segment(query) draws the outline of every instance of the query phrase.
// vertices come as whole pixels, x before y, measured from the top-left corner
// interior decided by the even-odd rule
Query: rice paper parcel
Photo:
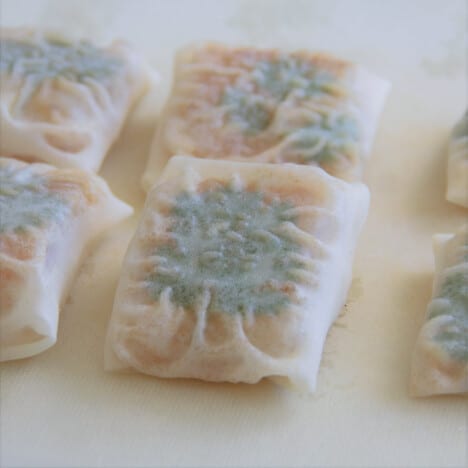
[[[177,156],[171,159],[159,182],[149,194],[137,230],[125,257],[108,332],[106,351],[106,367],[111,370],[129,369],[160,377],[185,377],[205,380],[254,383],[266,377],[310,391],[314,389],[323,347],[328,330],[344,304],[351,278],[353,255],[357,238],[367,214],[369,197],[367,188],[361,184],[350,184],[330,176],[321,169],[290,164],[281,165],[219,161]]]

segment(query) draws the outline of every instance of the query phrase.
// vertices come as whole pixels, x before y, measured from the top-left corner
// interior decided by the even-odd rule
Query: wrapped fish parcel
[[[435,270],[432,299],[428,306],[425,322],[420,331],[413,354],[410,389],[413,396],[426,396],[439,394],[468,393],[468,223],[453,234],[439,234],[434,236]]]
[[[171,159],[158,183],[149,193],[138,228],[125,257],[109,326],[106,347],[106,367],[110,370],[132,370],[159,377],[181,377],[217,381],[254,383],[265,377],[309,391],[314,389],[325,339],[329,328],[344,304],[351,278],[353,256],[357,238],[367,214],[369,197],[367,188],[361,183],[351,184],[330,176],[320,168],[286,164],[244,163],[177,156]]]
[[[55,33],[23,28],[5,28],[0,30],[0,123],[1,129],[0,154],[32,162],[43,162],[60,167],[74,167],[94,171],[99,169],[109,148],[119,134],[127,114],[132,105],[148,88],[150,75],[143,60],[125,42],[117,41],[105,49],[86,41],[74,41]]]
[[[132,209],[113,195],[104,181],[96,175],[76,169],[60,169],[40,163],[27,163],[7,158],[0,158],[0,360],[4,361],[32,356],[52,346],[56,341],[60,304],[63,300],[89,244],[100,234],[131,214]]]
[[[446,197],[448,201],[462,206],[468,208],[468,110],[454,128],[452,132],[449,147],[449,151],[447,177],[447,190]]]
[[[147,191],[155,182],[170,157],[176,154],[185,154],[197,157],[256,162],[285,163],[289,162],[320,167],[335,176],[348,180],[359,180],[369,154],[380,114],[389,89],[388,82],[367,71],[362,67],[327,54],[305,51],[287,52],[274,49],[261,49],[249,47],[231,47],[214,43],[186,47],[178,53],[175,64],[173,89],[161,116],[142,183]]]

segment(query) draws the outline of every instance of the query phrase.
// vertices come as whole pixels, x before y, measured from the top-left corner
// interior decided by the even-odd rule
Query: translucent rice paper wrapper
[[[427,308],[426,319],[418,336],[413,355],[410,388],[412,396],[427,396],[441,394],[468,393],[468,223],[453,234],[439,234],[433,237],[435,260],[435,269],[432,299]]]
[[[369,157],[380,114],[390,87],[389,83],[360,66],[325,53],[302,51],[287,52],[276,49],[262,49],[250,47],[232,47],[214,43],[207,43],[187,47],[179,52],[176,59],[172,92],[163,110],[142,181],[145,190],[149,190],[161,173],[169,158],[177,154],[189,154],[196,157],[255,162],[290,163],[318,166],[335,176],[350,181],[361,180],[365,162]]]
[[[44,162],[60,167],[73,167],[94,171],[98,171],[111,144],[117,139],[130,107],[148,88],[150,83],[158,81],[155,73],[150,71],[144,60],[124,41],[116,41],[106,48],[97,47],[89,42],[72,40],[56,32],[19,28],[5,28],[0,31],[0,76],[1,80],[0,99],[0,123],[2,135],[0,142],[0,154],[30,161]]]
[[[171,159],[159,182],[148,195],[138,228],[125,257],[109,326],[106,344],[106,369],[111,370],[129,370],[165,378],[180,377],[219,381],[254,383],[265,377],[307,391],[314,390],[324,342],[329,328],[344,304],[352,275],[352,261],[357,238],[367,214],[369,198],[368,189],[360,183],[350,184],[330,176],[321,169],[290,164],[280,165],[217,161],[178,156]]]
[[[459,205],[468,208],[468,110],[454,128],[450,138],[447,176],[447,188],[446,197],[448,201]]]
[[[115,197],[102,179],[94,174],[74,169],[59,169],[43,164],[30,164],[7,158],[0,158],[0,202],[1,206],[0,229],[0,360],[4,361],[32,356],[46,350],[56,342],[60,305],[64,300],[78,268],[92,241],[105,231],[130,215],[133,209]]]

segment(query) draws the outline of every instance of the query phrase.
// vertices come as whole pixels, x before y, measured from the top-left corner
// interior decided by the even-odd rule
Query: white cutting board
[[[122,229],[111,233],[86,261],[62,313],[57,345],[36,358],[0,365],[0,465],[5,466],[199,466],[283,466],[438,467],[467,465],[467,398],[453,397],[413,400],[407,395],[410,356],[430,295],[432,269],[431,234],[455,229],[468,213],[444,201],[447,136],[451,126],[462,115],[467,101],[466,23],[467,8],[465,0],[324,0],[266,1],[164,0],[1,0],[1,26],[41,24],[104,41],[120,35],[136,44],[162,74],[162,86],[139,107],[105,162],[102,172],[116,193],[140,211],[144,197],[139,182],[160,105],[169,88],[173,54],[177,48],[193,40],[208,39],[255,45],[326,50],[359,62],[392,81],[393,87],[383,116],[366,177],[372,193],[370,216],[360,240],[348,305],[328,337],[316,395],[308,397],[284,391],[265,381],[255,386],[206,384],[194,381],[164,381],[142,376],[114,375],[103,373],[103,342],[121,259],[135,224],[136,216]]]

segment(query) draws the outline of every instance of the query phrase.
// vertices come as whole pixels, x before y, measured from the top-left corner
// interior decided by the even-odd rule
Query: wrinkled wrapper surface
[[[106,367],[111,370],[129,369],[161,377],[186,377],[206,380],[254,383],[266,377],[310,391],[314,389],[324,342],[329,328],[344,304],[351,278],[353,255],[357,238],[367,214],[369,197],[367,188],[361,184],[349,184],[330,176],[320,169],[289,164],[281,165],[229,162],[175,156],[170,161],[160,180],[148,196],[138,228],[125,257],[107,337]]]
[[[468,110],[454,128],[451,137],[449,145],[449,151],[447,175],[447,188],[446,197],[448,201],[452,202],[464,207],[468,208]]]
[[[214,43],[209,43],[183,48],[176,57],[172,92],[162,112],[142,183],[147,191],[160,175],[168,159],[175,154],[188,154],[201,158],[277,163],[295,163],[321,167],[332,175],[347,180],[361,180],[364,163],[368,158],[380,114],[389,89],[389,83],[367,71],[362,67],[326,54],[305,51],[285,52],[275,49],[258,49],[250,47],[230,47]]]
[[[134,210],[113,195],[104,181],[94,174],[74,169],[59,169],[43,164],[30,164],[7,158],[0,158],[0,194],[1,208],[0,231],[0,360],[12,360],[32,356],[52,346],[56,342],[59,309],[89,244],[107,229],[129,216]]]
[[[434,236],[435,272],[433,288],[433,297],[428,306],[425,322],[419,334],[413,354],[411,381],[411,393],[415,396],[425,396],[437,394],[468,393],[468,224],[461,227],[455,235],[441,234]]]
[[[72,41],[59,34],[23,28],[5,28],[0,31],[0,77],[1,81],[0,98],[0,122],[2,137],[0,141],[0,154],[30,161],[44,162],[60,167],[72,167],[95,171],[99,170],[108,150],[119,134],[127,114],[133,104],[148,88],[150,74],[142,58],[123,41],[116,41],[107,48],[99,48],[86,41]]]

